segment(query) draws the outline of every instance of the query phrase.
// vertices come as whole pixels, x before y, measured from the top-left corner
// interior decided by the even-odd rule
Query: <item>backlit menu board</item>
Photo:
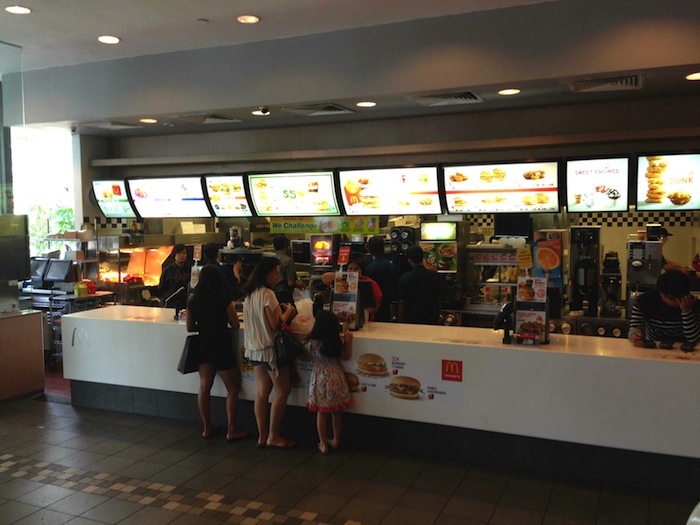
[[[419,167],[417,168],[392,168],[344,171],[340,171],[339,176],[344,207],[347,215],[401,215],[405,214],[432,215],[442,213],[438,191],[437,167]]]
[[[249,186],[252,200],[256,213],[260,216],[327,216],[340,215],[336,199],[332,172],[311,172],[307,173],[287,173],[253,174],[248,176]]]
[[[205,177],[205,186],[208,198],[215,215],[218,217],[248,217],[253,215],[249,205],[245,192],[242,175],[213,175]]]
[[[444,176],[448,213],[549,212],[559,212],[558,193],[558,162],[530,162],[530,163],[454,166],[444,168]]]
[[[205,201],[200,177],[179,177],[175,178],[165,178],[131,179],[127,181],[130,194],[137,212],[142,218],[187,218],[210,217],[211,215]]]
[[[628,211],[628,174],[629,160],[625,158],[607,158],[603,159],[569,160],[566,165],[567,207],[569,212],[607,211]]]
[[[636,209],[642,211],[675,211],[700,210],[700,154],[679,154],[675,155],[656,155],[642,156],[638,158],[637,190]]]
[[[124,181],[118,180],[101,180],[99,181],[93,181],[93,191],[100,209],[103,214],[106,218],[135,218],[136,215],[129,201]]]

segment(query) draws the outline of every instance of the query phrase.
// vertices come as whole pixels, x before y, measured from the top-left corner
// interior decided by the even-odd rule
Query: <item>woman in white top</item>
[[[280,431],[282,420],[291,388],[289,366],[277,368],[274,347],[274,340],[281,322],[289,322],[297,312],[293,306],[279,303],[272,289],[280,279],[280,262],[278,258],[263,256],[252,272],[245,286],[246,295],[243,308],[245,357],[252,361],[254,368],[257,389],[254,410],[259,434],[257,447],[262,448],[294,448],[296,443],[281,436]],[[271,403],[269,422],[268,426],[267,403],[274,385],[275,395]]]

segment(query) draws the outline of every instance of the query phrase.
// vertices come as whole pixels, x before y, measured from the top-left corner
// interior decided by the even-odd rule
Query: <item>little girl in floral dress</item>
[[[318,447],[322,454],[327,454],[330,448],[337,449],[340,443],[341,423],[341,411],[351,405],[351,395],[340,361],[350,359],[353,334],[347,331],[341,336],[339,323],[335,313],[321,309],[316,316],[315,323],[309,336],[304,343],[304,354],[302,358],[314,363],[309,386],[309,396],[306,406],[312,411],[317,413],[317,428],[319,439]],[[327,438],[327,416],[330,412],[334,439]]]

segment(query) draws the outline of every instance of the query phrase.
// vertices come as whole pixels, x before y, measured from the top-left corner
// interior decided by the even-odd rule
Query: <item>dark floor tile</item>
[[[305,509],[332,516],[338,513],[348,502],[349,498],[340,495],[322,492],[320,491],[312,491],[309,495],[300,501],[298,505],[298,509]]]
[[[670,523],[677,523],[682,524],[687,522],[694,509],[700,500],[700,496],[695,497],[691,496],[675,495],[667,494],[661,495],[655,494],[650,497],[650,517],[649,521],[650,525],[662,525]]]
[[[342,477],[332,474],[322,481],[318,486],[318,490],[329,493],[342,495],[348,497],[355,496],[366,483],[364,480],[353,478]]]
[[[20,502],[21,501],[9,501],[1,505],[0,506],[0,522],[4,525],[11,524],[27,516],[35,513],[42,509],[39,507]]]
[[[615,523],[619,525],[646,523],[649,518],[649,499],[647,495],[628,490],[610,489],[606,488],[601,491],[599,510],[597,519],[601,523]]]
[[[370,480],[364,486],[361,490],[360,495],[363,499],[385,503],[393,505],[399,501],[408,488],[404,485],[397,485],[392,483],[388,483],[380,481]]]
[[[200,474],[200,471],[196,470],[173,466],[166,468],[150,477],[149,480],[165,484],[178,486],[184,484],[190,479]]]
[[[171,524],[175,520],[181,516],[182,513],[166,509],[153,507],[145,507],[117,523],[120,525],[164,525]],[[69,525],[74,525],[71,521]]]
[[[454,495],[448,501],[442,511],[442,514],[461,518],[474,520],[479,522],[488,523],[494,513],[496,506],[496,502],[477,499]]]
[[[116,472],[117,475],[125,477],[143,480],[151,479],[152,478],[167,468],[165,465],[148,461],[137,461],[123,469]]]
[[[251,500],[255,499],[272,485],[270,482],[261,481],[239,477],[217,491],[221,494],[231,497]]]
[[[39,507],[46,507],[54,503],[75,493],[73,490],[51,485],[43,485],[42,487],[17,497],[16,500],[27,504]]]
[[[438,512],[433,512],[425,509],[421,510],[413,508],[408,508],[399,506],[395,506],[391,510],[380,523],[382,525],[421,525],[432,524],[438,516]]]
[[[51,463],[56,463],[63,459],[76,453],[75,449],[59,446],[50,446],[29,456],[34,459]]]
[[[150,462],[162,463],[168,465],[173,465],[187,458],[192,453],[185,451],[173,449],[168,447],[169,448],[162,448],[157,452],[147,457]],[[131,458],[135,460],[139,458]]]
[[[24,479],[18,479],[16,478],[0,484],[0,496],[11,500],[17,498],[22,495],[41,488],[44,486],[42,483],[31,481]]]
[[[134,465],[136,461],[131,459],[115,456],[108,456],[85,467],[90,470],[103,473],[114,474]]]
[[[107,455],[83,451],[79,451],[72,455],[61,459],[55,462],[61,465],[82,469],[90,469],[92,465],[107,458]]]
[[[66,525],[102,525],[102,523],[97,521],[88,519],[83,517],[77,517],[66,523]]]
[[[440,514],[436,519],[433,525],[485,525],[489,522],[485,521],[481,521],[456,517],[443,514]]]
[[[553,493],[547,506],[546,513],[549,517],[550,514],[561,516],[567,516],[573,518],[585,520],[595,520],[598,513],[599,502],[598,497],[593,497],[587,496],[579,497],[567,494]]]
[[[52,510],[74,516],[79,516],[90,509],[106,502],[109,499],[100,495],[83,492],[74,492],[74,493],[46,507]]]
[[[292,470],[291,468],[268,463],[264,466],[262,465],[258,465],[250,469],[240,476],[242,477],[258,481],[275,482],[280,480]]]
[[[505,504],[501,505],[499,504],[496,508],[488,525],[541,525],[544,518],[544,511],[541,511],[510,506]]]
[[[85,518],[111,524],[116,524],[142,509],[143,505],[138,504],[118,499],[112,499],[91,509],[81,516]]]
[[[547,513],[544,518],[542,525],[597,525],[597,520],[595,519],[584,518],[580,517],[563,514],[553,514]],[[666,525],[671,525],[667,523]]]
[[[183,487],[194,489],[201,491],[214,493],[230,483],[236,478],[230,475],[218,472],[206,471],[193,477],[182,484]]]
[[[396,506],[409,509],[422,510],[429,512],[439,513],[445,507],[451,496],[448,494],[423,490],[419,490],[412,488],[408,488],[404,493],[398,502]]]
[[[289,472],[278,481],[279,484],[290,486],[296,486],[311,489],[320,485],[330,474],[326,472],[307,468],[297,468]]]
[[[392,509],[392,505],[375,501],[366,500],[356,497],[350,499],[336,514],[350,520],[362,522],[364,524],[378,524],[383,523],[383,521]]]
[[[74,519],[74,516],[57,512],[47,509],[41,509],[35,513],[25,517],[13,523],[15,525],[35,525],[39,524],[44,525],[64,525],[73,519]]]
[[[300,502],[310,494],[310,489],[300,486],[290,486],[279,484],[274,484],[256,496],[255,500],[274,505],[277,507],[288,508],[297,508]]]

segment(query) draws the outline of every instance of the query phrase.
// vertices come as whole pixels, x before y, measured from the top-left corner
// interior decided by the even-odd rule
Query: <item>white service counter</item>
[[[700,353],[683,354],[678,350],[652,350],[635,348],[626,340],[553,334],[550,345],[538,347],[501,344],[502,332],[478,328],[371,323],[355,333],[353,356],[345,365],[346,371],[359,375],[360,388],[353,396],[354,406],[348,411],[360,414],[646,452],[700,458],[700,418],[696,417],[700,401]],[[175,370],[186,333],[184,322],[172,320],[173,310],[119,305],[63,316],[65,378],[73,380],[194,394],[198,391],[198,374],[182,375]],[[388,385],[394,375],[417,378],[422,386],[418,399],[402,399],[389,395]],[[379,354],[388,364],[385,376],[364,376],[357,369],[357,358],[365,353]],[[300,362],[301,384],[291,392],[290,405],[304,406],[310,365]],[[243,365],[242,399],[253,400],[255,392],[253,374],[248,364]],[[212,394],[224,397],[224,386],[217,380]]]

